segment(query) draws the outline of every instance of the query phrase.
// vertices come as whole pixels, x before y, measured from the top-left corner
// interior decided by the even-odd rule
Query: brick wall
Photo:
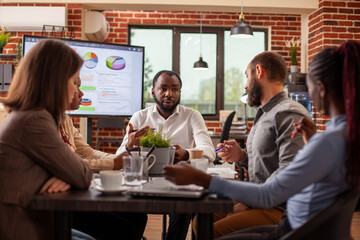
[[[105,11],[104,13],[111,27],[111,32],[106,42],[114,43],[127,44],[128,25],[170,25],[193,26],[199,26],[200,22],[200,12],[194,11]],[[277,52],[285,58],[288,66],[291,66],[291,60],[286,46],[284,41],[289,40],[293,37],[300,37],[301,33],[301,19],[300,15],[279,14],[253,14],[245,13],[245,19],[253,28],[269,28],[269,32],[271,47],[272,50]],[[203,12],[203,27],[213,26],[231,27],[237,23],[239,17],[239,13],[209,12]],[[301,50],[299,48],[298,55],[298,62],[300,62],[300,54]]]
[[[333,0],[329,1],[319,0],[319,9],[317,10],[309,16],[309,31],[308,58],[309,63],[317,53],[327,47],[336,46],[347,40],[360,40],[360,0],[340,1]],[[320,114],[317,110],[313,108],[313,118],[317,124],[318,130],[325,130],[325,123],[329,118]]]

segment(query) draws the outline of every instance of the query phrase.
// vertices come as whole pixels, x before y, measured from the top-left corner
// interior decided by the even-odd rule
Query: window
[[[257,54],[267,49],[267,29],[254,29],[254,38],[250,39],[234,39],[229,37],[230,33],[229,29],[217,27],[203,27],[202,42],[202,50],[203,60],[207,62],[209,67],[208,70],[199,71],[193,69],[194,62],[198,61],[200,53],[200,40],[199,27],[157,27],[129,26],[129,44],[134,45],[145,46],[144,95],[144,106],[153,101],[151,94],[152,83],[152,79],[157,72],[164,69],[169,69],[179,73],[183,83],[181,98],[181,104],[196,108],[203,114],[206,119],[218,119],[218,111],[222,109],[237,109],[239,118],[244,116],[244,109],[247,109],[247,117],[254,117],[255,109],[247,107],[241,103],[240,99],[245,93],[244,86],[246,82],[245,70],[249,61]]]

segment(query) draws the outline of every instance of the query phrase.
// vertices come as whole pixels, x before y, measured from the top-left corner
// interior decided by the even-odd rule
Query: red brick
[[[352,39],[353,38],[353,34],[339,34],[339,38],[348,39]]]
[[[114,21],[117,22],[128,22],[128,18],[115,18]]]
[[[325,33],[323,34],[324,38],[338,38],[338,33]]]
[[[190,14],[190,18],[193,19],[200,19],[200,15],[198,14]]]
[[[176,14],[175,17],[178,18],[182,18],[186,19],[190,17],[190,15],[188,14]]]
[[[348,20],[360,20],[360,15],[348,15]]]
[[[332,6],[335,7],[345,7],[346,6],[345,2],[332,2]]]
[[[128,22],[131,23],[141,23],[141,19],[137,19],[131,18],[131,20],[130,18]]]
[[[151,13],[147,15],[149,15],[149,18],[160,18],[161,16],[161,14],[155,13]]]
[[[209,23],[211,23],[211,25],[224,25],[224,21],[218,20],[213,20]]]
[[[112,27],[119,27],[119,24],[116,22],[111,22],[108,24]]]
[[[108,38],[115,38],[119,36],[117,34],[112,32],[111,34],[110,32]],[[115,31],[116,31],[116,30],[115,29]]]
[[[65,7],[66,5],[67,4],[63,4],[51,3],[51,6],[54,7]]]
[[[104,14],[108,17],[119,17],[119,13],[117,12],[107,12]]]
[[[359,33],[360,32],[360,28],[348,28],[348,32],[353,33]]]
[[[18,4],[14,3],[3,3],[5,4],[1,4],[1,6],[18,6]],[[31,6],[34,6],[34,4],[31,4]],[[22,6],[24,5],[19,5]]]
[[[360,9],[355,9],[354,12],[356,14],[360,14]]]
[[[330,21],[326,20],[328,21],[324,21],[324,25],[338,25],[338,21]]]
[[[80,21],[73,21],[73,25],[77,26],[81,26],[82,22]]]
[[[273,21],[283,21],[284,19],[284,17],[274,16],[272,16],[271,19]]]
[[[170,18],[171,19],[176,17],[176,15],[172,14],[162,14],[162,18]]]
[[[196,20],[192,20],[184,19],[183,22],[185,24],[196,24]]]
[[[332,27],[331,30],[332,28],[332,32],[338,32],[338,33],[342,32],[342,33],[347,31],[347,29],[343,27]]]
[[[155,24],[156,23],[155,19],[142,19],[142,23],[149,24]]]
[[[271,39],[272,37],[272,40],[282,40],[286,39],[282,36],[276,36],[272,35]]]
[[[115,32],[127,33],[127,29],[121,28],[117,28],[116,27]]]
[[[82,8],[82,5],[80,4],[67,4],[67,7],[70,8]]]
[[[276,33],[274,34],[279,35],[288,35],[288,32],[286,31],[276,31]]]
[[[82,14],[82,9],[74,9],[73,12],[75,14]]]
[[[222,125],[221,127],[221,122],[211,122],[207,121],[206,124],[207,127],[212,127],[216,128],[220,127],[221,129]]]
[[[135,12],[134,17],[139,18],[143,18],[147,17],[147,14],[141,13],[136,13]]]
[[[338,13],[337,8],[323,8],[323,12],[326,13],[337,13],[337,11]]]
[[[219,15],[218,18],[221,19],[231,19],[231,16],[229,15]]]
[[[332,44],[339,45],[344,42],[344,40],[334,39],[332,40]]]
[[[129,18],[133,17],[133,14],[131,13],[120,13],[120,17],[129,17]]]
[[[245,20],[248,21],[252,20],[256,20],[259,18],[256,16],[245,16]],[[239,19],[239,18],[238,17],[238,19]]]
[[[81,15],[68,15],[68,19],[81,19]]]
[[[341,19],[345,20],[346,19],[346,15],[342,15],[334,14],[333,16],[332,14],[332,19]]]
[[[161,24],[165,24],[169,23],[169,20],[167,19],[156,19],[156,23]]]
[[[290,26],[301,26],[301,23],[299,22],[290,22],[290,24],[289,22]]]
[[[183,21],[179,19],[170,19],[170,22],[168,23],[173,24],[182,24]]]
[[[360,2],[348,2],[347,4],[349,8],[360,8]]]
[[[339,26],[353,26],[353,22],[351,21],[339,21]]]
[[[354,22],[354,24],[356,27],[360,27],[360,22]]]
[[[39,6],[50,7],[50,4],[36,3],[35,6]]]
[[[352,14],[354,13],[354,10],[352,9],[345,9],[341,8],[340,10],[339,8],[339,13]]]
[[[216,15],[204,15],[203,18],[206,19],[216,19],[219,17]]]

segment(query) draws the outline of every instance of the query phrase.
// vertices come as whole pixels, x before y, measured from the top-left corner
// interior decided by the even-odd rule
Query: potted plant
[[[149,170],[149,174],[158,175],[162,174],[163,168],[165,165],[169,164],[171,156],[173,159],[173,154],[171,154],[170,147],[170,139],[167,138],[160,132],[149,130],[146,135],[140,138],[140,144],[142,148],[142,151],[148,152],[151,147],[154,146],[156,147],[154,151],[152,152],[156,157],[156,161],[153,167]]]
[[[289,48],[289,53],[291,57],[291,64],[290,71],[293,72],[297,72],[298,70],[297,53],[298,48],[300,45],[300,37],[296,42],[294,37],[290,40],[286,40],[285,43],[288,48]]]
[[[0,28],[2,29],[0,33],[0,53],[4,52],[3,51],[4,46],[8,43],[12,41],[13,41],[13,39],[9,39],[11,33],[10,32],[6,34],[5,33],[6,30],[5,27]]]

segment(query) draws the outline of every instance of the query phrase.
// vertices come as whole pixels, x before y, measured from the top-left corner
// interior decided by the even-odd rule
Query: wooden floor
[[[148,217],[148,221],[147,226],[145,230],[145,234],[144,235],[146,236],[147,240],[161,240],[162,224],[162,215],[153,215],[149,214]],[[351,227],[351,232],[354,240],[360,240],[360,212],[357,212],[353,214],[352,226]],[[189,230],[186,240],[191,240],[191,235]]]

